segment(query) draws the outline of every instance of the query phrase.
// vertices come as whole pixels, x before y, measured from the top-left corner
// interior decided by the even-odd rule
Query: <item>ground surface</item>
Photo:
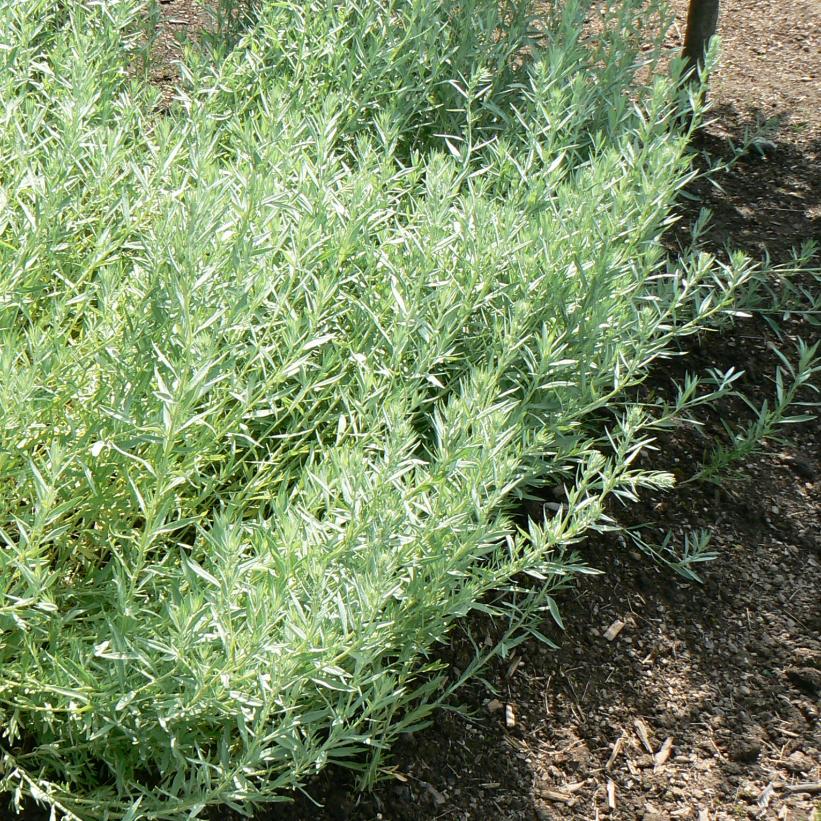
[[[306,799],[260,814],[256,821],[405,821],[441,819],[524,821],[555,819],[808,819],[821,814],[819,700],[821,673],[821,426],[809,424],[797,427],[790,445],[772,443],[744,468],[746,477],[717,488],[692,484],[619,514],[623,523],[653,522],[658,531],[709,528],[721,559],[703,568],[704,585],[686,584],[658,570],[616,536],[584,545],[588,562],[607,571],[559,597],[566,631],[550,630],[559,652],[529,642],[461,693],[471,717],[443,711],[429,730],[403,741],[392,758],[397,777],[368,794],[358,794],[346,774],[330,771],[308,789],[317,806]],[[746,129],[770,121],[764,154],[755,151],[715,180],[694,183],[682,208],[683,226],[689,225],[702,205],[715,210],[707,246],[720,253],[725,243],[783,262],[792,246],[821,232],[821,6],[816,0],[724,0],[720,27],[725,53],[713,83],[714,121],[706,130],[700,147],[712,156],[729,156],[728,139],[739,143]],[[752,320],[729,336],[710,338],[688,358],[688,369],[735,365],[748,371],[743,385],[755,397],[771,396],[775,359],[768,346],[774,337],[765,323]],[[191,0],[162,0],[155,79],[171,96],[179,51],[174,36],[203,26],[205,18]],[[697,430],[681,429],[660,444],[685,479],[706,444]],[[818,330],[797,320],[786,321],[787,334],[812,341]],[[678,20],[667,45],[680,44],[685,1],[677,0]],[[457,635],[447,652],[456,668],[466,660]],[[624,625],[612,642],[603,635],[616,620]],[[506,727],[507,705],[512,710],[515,726]],[[669,374],[657,375],[660,388]]]

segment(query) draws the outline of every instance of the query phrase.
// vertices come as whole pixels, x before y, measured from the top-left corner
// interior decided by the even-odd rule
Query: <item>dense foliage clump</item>
[[[605,526],[606,497],[669,484],[672,477],[636,467],[653,414],[628,399],[656,358],[730,309],[748,270],[699,257],[672,265],[658,243],[689,170],[685,136],[675,129],[676,83],[636,80],[642,2],[624,0],[595,40],[583,36],[586,3],[557,2],[537,33],[524,2],[404,0],[288,3],[262,0],[190,52],[176,99],[166,108],[140,71],[149,9],[138,0],[5,0],[0,6],[0,662],[0,790],[18,799],[27,794],[79,819],[194,817],[209,804],[251,808],[276,799],[333,761],[359,769],[368,784],[395,737],[424,721],[446,690],[432,652],[457,620],[479,607],[514,631],[555,605],[549,594],[585,565],[571,547],[590,528]],[[561,511],[521,532],[511,519],[519,500],[535,487],[560,482],[568,489]]]

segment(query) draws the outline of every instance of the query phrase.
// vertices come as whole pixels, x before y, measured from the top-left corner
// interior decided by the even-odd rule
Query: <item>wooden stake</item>
[[[704,60],[710,41],[716,32],[719,10],[719,0],[690,0],[688,12],[687,25],[683,52],[683,56],[690,68],[700,71],[704,64]]]

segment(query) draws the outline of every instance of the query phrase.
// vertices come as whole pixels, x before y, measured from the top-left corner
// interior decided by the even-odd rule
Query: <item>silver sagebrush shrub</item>
[[[192,52],[174,104],[163,114],[137,68],[145,6],[136,0],[8,0],[0,5],[0,627],[0,789],[17,801],[27,794],[73,818],[189,819],[217,803],[245,809],[276,800],[331,762],[355,768],[369,784],[396,735],[422,723],[448,690],[434,651],[456,621],[479,607],[515,629],[533,628],[543,609],[558,615],[550,593],[585,567],[571,548],[589,529],[604,525],[603,500],[672,481],[634,466],[651,419],[623,398],[679,336],[697,331],[730,307],[747,270],[696,259],[673,267],[658,245],[677,192],[689,176],[685,138],[672,130],[673,84],[634,82],[638,51],[629,25],[643,4],[629,0],[597,47],[582,38],[583,3],[559,4],[537,43],[525,6],[404,0],[295,4],[261,2],[230,45]],[[568,486],[567,506],[521,533],[509,515],[528,487],[561,480]],[[603,431],[606,408],[622,407]],[[536,578],[536,587],[518,586],[523,573]]]

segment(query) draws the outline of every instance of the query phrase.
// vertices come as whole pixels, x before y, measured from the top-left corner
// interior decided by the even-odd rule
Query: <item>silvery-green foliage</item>
[[[641,2],[626,0],[612,33],[593,46],[582,35],[584,3],[557,4],[541,47],[533,41],[527,6],[399,0],[298,4],[261,1],[225,43],[191,51],[175,101],[165,113],[135,67],[147,8],[136,0],[7,0],[0,5],[0,721],[0,791],[36,798],[76,818],[190,819],[216,803],[246,809],[275,800],[332,761],[356,768],[369,784],[396,735],[422,723],[448,690],[433,652],[455,622],[478,607],[525,629],[545,606],[555,614],[551,592],[585,567],[571,547],[591,528],[606,527],[606,497],[670,483],[670,475],[643,471],[633,462],[653,420],[628,403],[608,432],[600,429],[603,416],[682,335],[694,333],[727,311],[749,271],[700,256],[671,267],[659,245],[676,193],[689,177],[685,137],[670,127],[677,108],[673,83],[636,83],[637,48],[629,21],[641,16]],[[555,515],[521,533],[511,522],[512,505],[529,487],[562,480],[568,503]],[[521,573],[540,579],[539,588],[519,589]]]

